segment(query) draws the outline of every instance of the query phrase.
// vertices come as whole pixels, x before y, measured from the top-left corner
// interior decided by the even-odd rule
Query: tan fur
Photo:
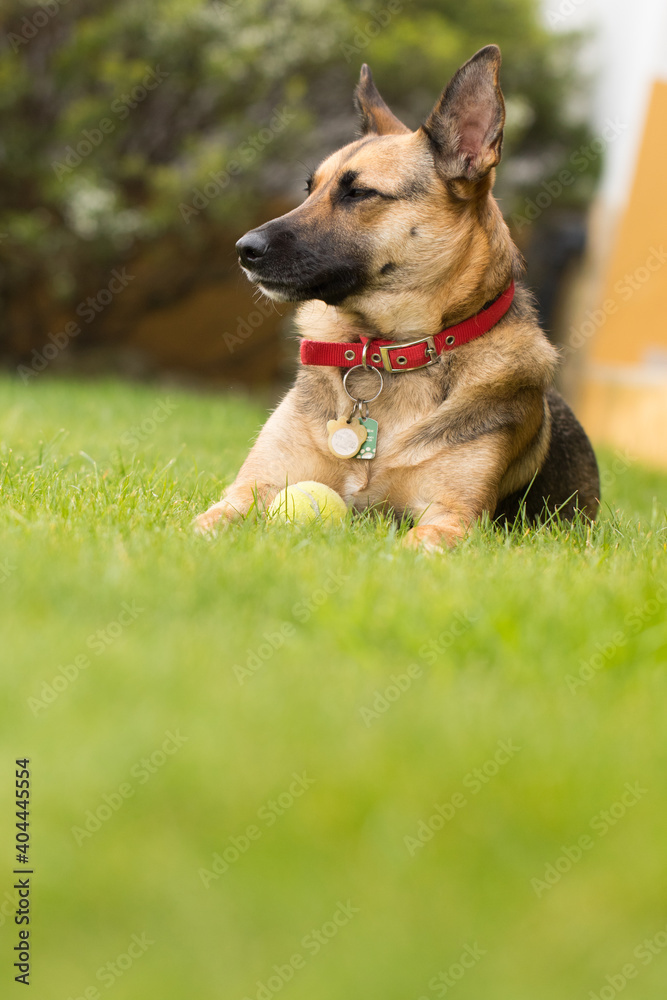
[[[352,406],[342,387],[343,370],[335,368],[302,368],[294,386],[268,420],[237,477],[219,502],[196,521],[202,531],[244,516],[253,504],[255,492],[267,506],[287,481],[318,480],[336,490],[352,508],[382,505],[419,522],[407,535],[407,543],[436,547],[454,544],[485,510],[493,514],[499,499],[529,482],[544,460],[550,442],[549,414],[544,395],[556,365],[556,353],[538,326],[527,293],[518,286],[515,304],[498,325],[479,339],[442,355],[437,365],[418,371],[384,375],[384,390],[370,408],[379,425],[377,456],[372,460],[336,459],[327,447],[326,419],[348,415]],[[434,154],[433,137],[423,127],[411,133],[395,119],[363,72],[357,97],[369,134],[331,155],[315,172],[311,192],[304,204],[279,221],[313,237],[333,232],[338,240],[358,240],[366,255],[370,277],[362,290],[335,306],[309,300],[299,307],[297,322],[302,336],[323,341],[358,341],[362,335],[402,342],[433,334],[474,314],[500,294],[519,273],[519,258],[492,192],[494,165],[499,158],[504,108],[493,105],[499,57],[492,52],[465,65],[444,94],[428,122],[432,131],[438,124],[446,138]],[[344,171],[355,171],[359,187],[380,190],[386,197],[370,198],[347,213],[339,211],[334,193]],[[374,396],[380,381],[375,373],[356,370],[347,383],[359,397]]]

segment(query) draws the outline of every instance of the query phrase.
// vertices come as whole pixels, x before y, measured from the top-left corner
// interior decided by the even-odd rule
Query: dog
[[[506,108],[499,83],[500,49],[488,44],[457,71],[424,123],[414,132],[396,118],[377,91],[369,68],[364,64],[355,96],[362,136],[326,158],[309,179],[306,199],[298,208],[245,234],[236,245],[242,271],[270,300],[301,303],[297,315],[302,363],[294,385],[266,422],[232,486],[195,523],[203,533],[245,517],[255,504],[267,506],[286,484],[311,479],[328,485],[353,509],[383,508],[413,524],[403,539],[406,545],[439,550],[455,545],[486,511],[491,518],[515,519],[521,508],[530,520],[551,513],[570,520],[577,510],[594,520],[599,505],[599,476],[594,452],[583,429],[552,385],[558,354],[538,325],[530,292],[520,283],[524,265],[491,191],[501,153]]]

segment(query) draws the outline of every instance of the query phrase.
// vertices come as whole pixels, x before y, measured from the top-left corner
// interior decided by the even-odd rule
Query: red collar
[[[327,342],[303,339],[299,349],[302,364],[350,368],[363,364],[368,367],[383,368],[390,372],[400,372],[418,369],[436,363],[442,351],[452,350],[477,338],[490,330],[508,311],[513,301],[515,285],[513,280],[508,288],[489,306],[475,315],[456,325],[449,327],[432,337],[426,337],[406,343],[397,343],[391,340],[372,340],[363,336],[360,343]]]

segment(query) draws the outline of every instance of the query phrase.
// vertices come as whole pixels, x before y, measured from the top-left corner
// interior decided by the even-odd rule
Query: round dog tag
[[[366,428],[362,426],[359,418],[354,418],[348,422],[344,417],[340,419],[328,421],[327,425],[329,450],[337,457],[345,459],[354,457],[359,451],[366,440],[367,436]]]
[[[352,457],[357,454],[360,448],[360,443],[358,437],[351,429],[345,428],[341,428],[334,432],[331,438],[331,450],[340,457]]]

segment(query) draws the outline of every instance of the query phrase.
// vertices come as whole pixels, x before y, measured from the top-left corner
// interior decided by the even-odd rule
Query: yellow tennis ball
[[[314,481],[304,481],[287,487],[276,496],[268,510],[268,516],[294,523],[303,524],[315,522],[341,522],[345,517],[347,508],[342,498],[333,490],[321,483]]]

